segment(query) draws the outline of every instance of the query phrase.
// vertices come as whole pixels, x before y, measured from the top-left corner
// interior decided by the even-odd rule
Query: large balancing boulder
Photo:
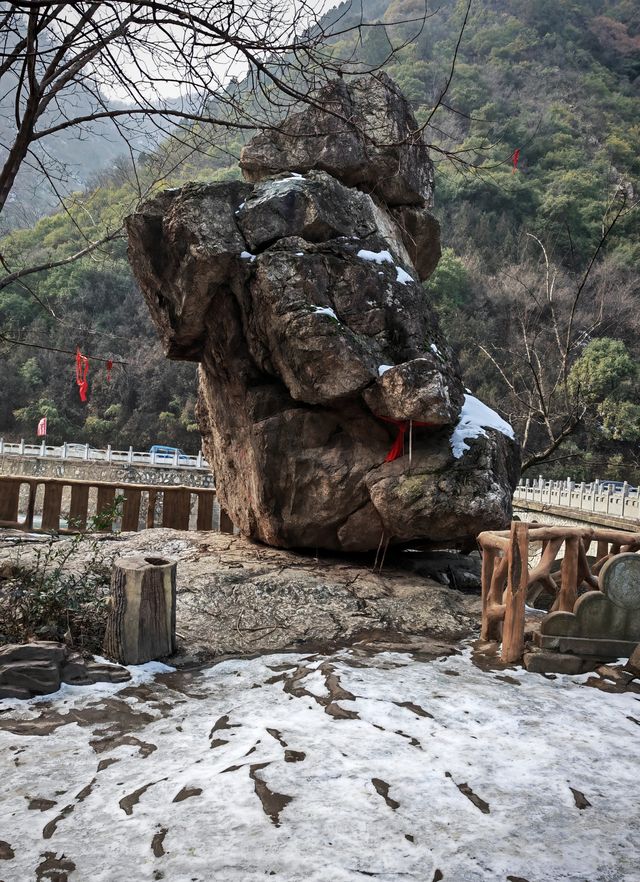
[[[484,530],[504,526],[511,518],[511,499],[519,468],[519,449],[509,425],[464,390],[459,368],[419,279],[433,269],[439,253],[439,229],[424,207],[413,202],[391,208],[364,188],[346,185],[350,176],[331,173],[325,170],[283,171],[256,183],[191,185],[151,200],[128,220],[129,257],[169,357],[200,361],[198,415],[205,454],[212,465],[221,502],[243,534],[275,546],[365,551],[385,542],[431,541],[455,545]],[[382,107],[370,110],[378,120],[408,111],[396,88],[388,87]]]
[[[376,195],[389,206],[406,205],[431,206],[433,199],[433,166],[413,112],[395,83],[383,72],[375,76],[349,81],[338,79],[325,86],[316,97],[314,104],[284,121],[276,131],[271,130],[255,136],[242,151],[240,165],[246,181],[257,182],[283,171],[303,173],[316,169],[325,171],[349,186],[356,187]]]

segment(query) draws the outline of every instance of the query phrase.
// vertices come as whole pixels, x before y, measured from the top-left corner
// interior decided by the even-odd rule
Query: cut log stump
[[[140,664],[172,654],[175,650],[176,608],[176,561],[150,554],[116,559],[112,573],[110,606],[104,644],[105,655],[110,659],[122,664]]]

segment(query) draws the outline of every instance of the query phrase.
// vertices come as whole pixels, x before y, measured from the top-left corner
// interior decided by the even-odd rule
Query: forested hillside
[[[640,430],[639,342],[640,212],[635,206],[640,182],[640,12],[634,0],[473,0],[465,27],[466,1],[443,0],[418,35],[385,66],[413,104],[436,163],[436,205],[445,247],[440,265],[425,287],[440,311],[450,339],[456,345],[469,387],[513,422],[525,444],[525,457],[535,472],[633,478]],[[90,361],[88,403],[78,400],[73,355],[0,342],[4,394],[0,400],[0,434],[33,437],[38,417],[48,415],[51,439],[140,447],[163,441],[196,451],[199,441],[193,425],[195,366],[165,362],[128,268],[123,240],[118,239],[86,258],[28,278],[0,292],[0,322],[5,338],[122,361],[107,383],[105,365]],[[197,131],[181,146],[142,157],[135,170],[124,160],[60,212],[6,238],[0,249],[12,266],[60,259],[82,248],[88,239],[115,229],[146,187],[236,176],[240,139],[225,140],[224,150],[193,151]],[[361,45],[334,44],[336,58],[355,49],[368,64],[382,63],[394,46],[416,26],[389,24],[419,14],[422,4],[412,0],[375,1],[366,7],[380,27],[366,32]]]

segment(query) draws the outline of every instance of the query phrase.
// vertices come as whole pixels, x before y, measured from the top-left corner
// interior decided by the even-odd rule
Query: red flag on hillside
[[[111,374],[113,366],[113,362],[110,358],[106,363],[106,376],[107,382],[111,382]]]
[[[518,148],[513,152],[512,161],[513,165],[512,174],[516,172],[520,154],[520,149]]]
[[[47,432],[47,418],[43,416],[38,423],[37,430],[37,436],[39,437],[46,436]]]

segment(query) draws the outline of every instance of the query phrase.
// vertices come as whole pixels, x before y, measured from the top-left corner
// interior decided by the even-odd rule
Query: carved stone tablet
[[[600,576],[601,590],[605,593],[613,604],[624,609],[631,610],[640,609],[640,555],[633,553],[623,553],[613,557],[603,567]]]

